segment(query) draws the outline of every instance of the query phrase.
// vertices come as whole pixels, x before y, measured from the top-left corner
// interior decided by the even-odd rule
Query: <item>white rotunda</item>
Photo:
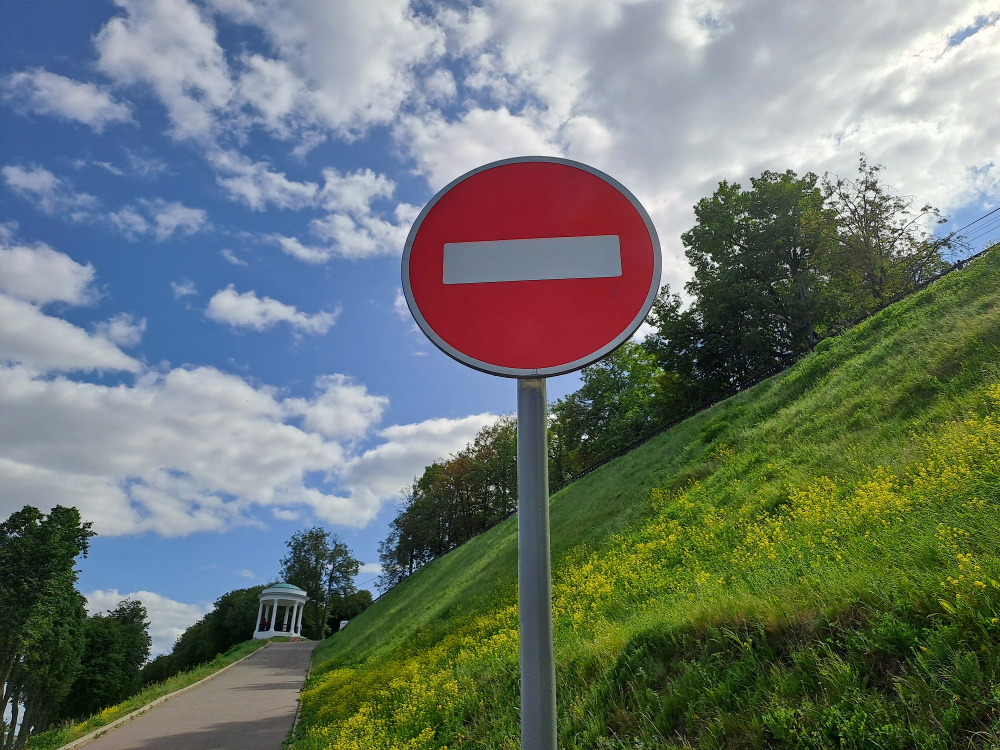
[[[265,588],[259,596],[260,602],[254,635],[254,639],[264,639],[284,635],[294,638],[300,637],[305,603],[309,600],[307,592],[291,583],[280,582]]]

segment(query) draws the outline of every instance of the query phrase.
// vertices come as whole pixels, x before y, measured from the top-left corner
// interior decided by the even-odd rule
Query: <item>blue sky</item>
[[[557,155],[589,163],[623,182],[643,202],[657,226],[664,253],[664,282],[679,291],[689,275],[678,236],[693,223],[692,205],[724,179],[742,181],[767,169],[851,173],[862,150],[898,191],[938,205],[959,226],[995,206],[1000,198],[1000,127],[992,93],[1000,89],[1000,6],[997,2],[784,4],[706,0],[621,0],[331,3],[284,0],[57,0],[3,4],[0,60],[0,518],[25,505],[77,505],[99,533],[81,566],[80,586],[97,611],[135,594],[148,606],[159,651],[226,591],[275,579],[285,542],[295,530],[319,523],[342,536],[365,563],[375,563],[396,492],[428,463],[459,449],[488,421],[514,408],[515,383],[467,369],[439,353],[416,331],[400,297],[399,259],[410,222],[433,193],[463,172],[492,160],[530,154]],[[579,380],[572,374],[549,381],[551,399],[574,390]],[[370,565],[357,580],[369,586],[377,571]]]

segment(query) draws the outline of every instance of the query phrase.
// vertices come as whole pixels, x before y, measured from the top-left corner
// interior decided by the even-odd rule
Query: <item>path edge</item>
[[[282,750],[285,750],[286,746],[293,749],[294,743],[294,736],[301,717],[301,701],[303,689],[311,674],[313,668],[312,651],[310,653],[309,667],[304,678],[302,686],[299,690],[299,694],[296,701],[296,708],[291,729],[285,741],[282,745]],[[322,642],[322,640],[317,642],[316,646],[313,650]]]
[[[135,718],[171,698],[186,692],[204,683],[213,679],[224,672],[263,651],[272,644],[269,640],[264,646],[192,684],[184,687],[162,696],[109,724],[98,728],[86,735],[56,749],[59,750],[73,750],[102,736],[130,720]]]

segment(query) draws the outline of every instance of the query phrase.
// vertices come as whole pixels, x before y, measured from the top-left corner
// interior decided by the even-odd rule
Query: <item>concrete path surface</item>
[[[189,691],[175,696],[84,746],[84,750],[278,750],[291,729],[297,705],[298,694],[308,670],[310,658],[316,642],[303,641],[291,643],[272,643],[225,672]]]

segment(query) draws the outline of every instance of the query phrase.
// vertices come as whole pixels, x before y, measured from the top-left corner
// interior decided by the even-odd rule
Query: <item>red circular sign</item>
[[[422,331],[445,353],[476,369],[511,377],[541,377],[574,371],[610,353],[634,333],[650,309],[659,284],[661,265],[659,242],[651,221],[635,197],[609,175],[577,162],[551,157],[523,157],[491,163],[463,175],[439,192],[421,212],[408,235],[402,262],[403,292],[410,309]]]

